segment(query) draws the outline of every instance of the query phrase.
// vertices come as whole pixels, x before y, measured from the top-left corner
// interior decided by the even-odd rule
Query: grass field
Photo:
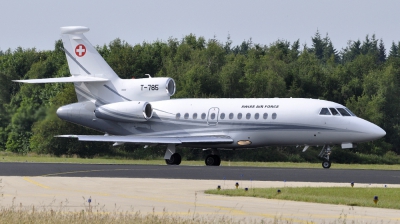
[[[167,214],[163,215],[154,215],[152,214],[144,215],[139,212],[132,213],[128,212],[114,212],[110,213],[102,212],[89,212],[85,211],[77,212],[68,212],[51,210],[45,211],[36,211],[34,209],[21,209],[12,208],[8,209],[0,209],[0,223],[46,223],[69,224],[79,224],[83,223],[90,224],[121,224],[130,223],[153,224],[203,224],[222,223],[226,224],[245,223],[242,221],[236,221],[228,217],[214,217],[206,218],[194,216],[190,216],[190,218]],[[252,221],[249,223],[291,223],[286,221],[281,221],[277,219],[270,222],[264,221]]]
[[[0,152],[0,162],[20,162],[43,163],[67,163],[90,164],[128,164],[165,165],[165,161],[161,158],[156,160],[136,160],[120,158],[79,158],[75,156],[69,157],[63,156],[59,157],[47,155],[39,155],[33,154],[21,155],[5,152]],[[321,164],[319,163],[303,163],[281,162],[250,162],[228,161],[222,161],[221,166],[265,167],[294,168],[313,168],[322,169]],[[400,164],[393,165],[377,164],[339,164],[333,163],[331,169],[363,169],[386,170],[400,170]],[[181,165],[192,166],[204,166],[204,161],[187,161],[183,160]]]
[[[278,193],[278,188],[257,188],[249,189],[246,192],[243,188],[235,189],[228,189],[220,190],[214,189],[205,191],[205,193],[232,196],[238,196],[257,197],[269,199],[275,199],[296,201],[320,203],[331,204],[357,206],[383,208],[400,209],[400,189],[396,188],[379,188],[373,187],[369,188],[335,187],[286,187],[279,189],[282,192]],[[379,198],[375,205],[374,198],[376,196]]]

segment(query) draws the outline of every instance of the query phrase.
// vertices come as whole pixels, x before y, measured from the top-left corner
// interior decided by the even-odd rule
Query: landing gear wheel
[[[317,155],[323,159],[322,166],[325,169],[329,169],[331,166],[331,162],[329,161],[331,152],[331,147],[328,145],[324,145],[319,155]]]
[[[208,166],[219,166],[221,162],[221,160],[219,156],[217,155],[208,155],[205,160],[205,164]]]
[[[180,154],[176,153],[175,153],[171,155],[170,159],[165,159],[167,165],[179,165],[181,162],[181,158]]]
[[[323,161],[322,163],[322,167],[325,169],[329,169],[331,166],[331,162],[329,161]]]
[[[214,166],[215,165],[216,166],[220,166],[221,162],[221,160],[219,156],[218,155],[214,155],[214,156],[216,159]]]
[[[208,155],[205,160],[205,164],[208,166],[212,166],[213,165],[215,161],[215,157],[212,155]]]

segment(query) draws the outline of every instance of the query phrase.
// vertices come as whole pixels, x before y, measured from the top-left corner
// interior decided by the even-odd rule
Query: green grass
[[[165,165],[165,161],[161,158],[152,160],[135,160],[124,158],[107,158],[103,157],[87,158],[79,158],[76,156],[63,156],[59,157],[50,155],[39,155],[31,153],[24,155],[6,152],[0,152],[0,162],[20,162],[43,163],[66,163],[89,164],[136,164],[141,165],[145,164],[148,165]],[[222,161],[221,166],[250,167],[266,167],[289,168],[311,168],[322,169],[321,163],[310,163],[304,162],[300,163],[286,162],[251,162],[229,161]],[[393,165],[377,164],[341,164],[333,163],[331,169],[360,169],[383,170],[400,170],[400,164]],[[181,165],[192,166],[204,166],[204,161],[189,161],[183,160]]]
[[[243,189],[228,189],[220,190],[214,189],[205,191],[205,193],[232,196],[243,196],[286,200],[318,203],[344,205],[370,207],[400,209],[400,189],[396,188],[376,188],[372,187],[364,188],[340,187],[286,187],[280,189],[281,193],[277,192],[278,188],[257,188],[249,189],[247,192]],[[379,200],[376,205],[373,200],[377,195]]]
[[[0,209],[0,223],[47,223],[70,224],[79,224],[83,223],[90,224],[107,224],[111,223],[116,224],[134,223],[149,224],[158,224],[162,223],[169,224],[211,224],[215,223],[238,224],[244,222],[237,221],[230,217],[211,217],[205,218],[190,214],[184,217],[168,213],[160,214],[142,214],[139,212],[110,212],[112,213],[97,211],[89,212],[83,210],[79,212],[70,212],[54,209],[45,210],[25,209],[12,208],[4,209]],[[254,221],[250,223],[288,223],[281,221],[283,222],[273,220],[269,222],[259,221],[260,222]]]

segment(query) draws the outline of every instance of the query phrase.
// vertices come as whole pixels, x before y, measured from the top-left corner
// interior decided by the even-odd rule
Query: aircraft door
[[[208,125],[213,126],[213,125],[217,125],[218,124],[219,108],[215,107],[213,107],[209,109],[207,117],[207,121]]]

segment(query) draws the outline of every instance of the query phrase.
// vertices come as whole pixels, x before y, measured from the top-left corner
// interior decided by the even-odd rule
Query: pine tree
[[[392,45],[390,49],[389,56],[390,57],[398,57],[398,46],[393,42],[392,41]]]
[[[324,55],[323,56],[324,50],[324,43],[320,35],[319,31],[318,29],[316,33],[312,39],[312,47],[314,47],[310,50],[316,55],[317,58],[321,60],[322,59]]]
[[[386,60],[386,50],[382,39],[380,39],[379,45],[379,49],[378,58],[381,63],[385,62]]]

